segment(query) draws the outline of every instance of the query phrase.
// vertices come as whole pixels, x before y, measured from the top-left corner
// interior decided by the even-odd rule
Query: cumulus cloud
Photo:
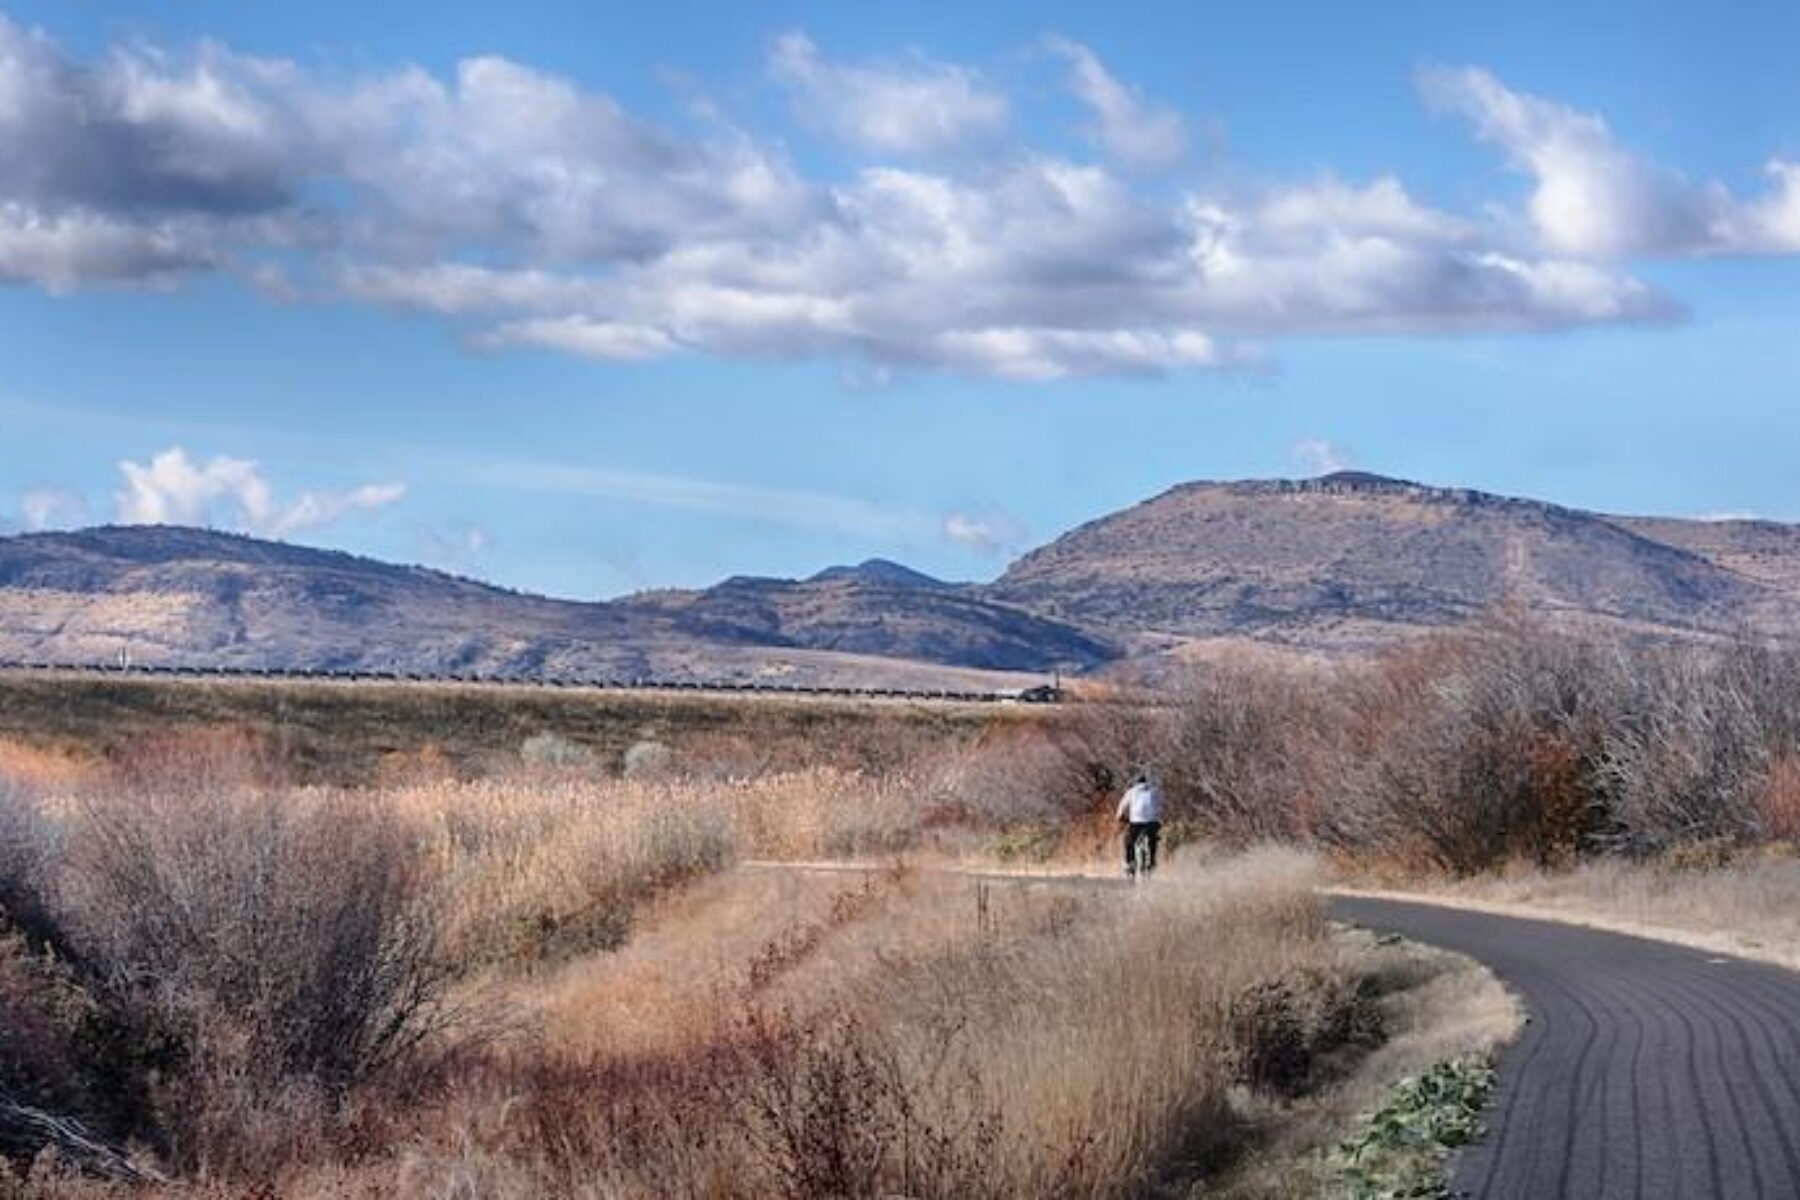
[[[219,456],[203,463],[193,460],[182,447],[175,447],[157,454],[148,463],[120,462],[124,485],[115,495],[116,519],[122,524],[159,524],[226,527],[266,537],[279,538],[330,525],[348,516],[377,512],[402,499],[406,489],[399,483],[372,483],[341,491],[307,491],[287,502],[276,501],[274,490],[254,461]]]
[[[89,523],[89,510],[85,499],[77,493],[62,488],[40,487],[26,490],[19,497],[19,524],[28,532],[79,527]]]
[[[1328,439],[1318,438],[1303,438],[1294,442],[1290,448],[1290,458],[1309,475],[1327,475],[1346,470],[1353,466],[1352,460],[1336,445]]]
[[[181,275],[213,265],[217,260],[199,225],[190,221],[133,222],[89,212],[46,213],[18,203],[0,201],[0,282],[37,285],[54,294],[69,293],[85,285],[108,283],[153,285],[172,282]]]
[[[992,555],[1011,551],[1024,543],[1029,534],[1018,520],[1002,512],[972,513],[958,511],[948,515],[943,521],[943,534],[952,543],[983,555]]]
[[[973,70],[916,56],[878,64],[834,63],[824,58],[813,41],[802,32],[790,32],[776,39],[768,60],[772,77],[790,93],[798,116],[851,146],[871,153],[911,156],[941,155],[996,140],[1008,127],[1008,99]]]
[[[1094,114],[1089,135],[1106,154],[1128,168],[1147,171],[1164,171],[1175,167],[1186,154],[1188,135],[1185,121],[1175,109],[1147,100],[1138,91],[1117,79],[1088,45],[1055,34],[1045,41],[1050,51],[1067,61],[1070,91]]]
[[[835,354],[894,369],[944,369],[1019,381],[1235,367],[1260,361],[1259,340],[1299,332],[1384,332],[1551,329],[1596,322],[1661,320],[1678,314],[1675,304],[1636,279],[1581,261],[1523,256],[1490,248],[1473,225],[1418,203],[1392,178],[1360,186],[1329,177],[1257,193],[1212,197],[1190,194],[1178,205],[1150,203],[1102,167],[1035,155],[987,169],[977,179],[896,167],[867,168],[831,190],[831,217],[797,238],[700,242],[602,275],[439,264],[358,272],[348,285],[363,296],[489,322],[473,336],[481,346],[543,346],[602,360],[641,360],[683,351],[782,358]]]
[[[1681,307],[1616,261],[1635,253],[1785,252],[1800,249],[1800,166],[1775,161],[1767,194],[1744,202],[1651,165],[1617,146],[1600,118],[1515,92],[1480,70],[1428,72],[1423,88],[1535,178],[1529,239],[1504,222],[1435,209],[1393,176],[1141,185],[1132,173],[1177,166],[1188,134],[1182,117],[1115,76],[1084,44],[1060,37],[1048,42],[1092,117],[1093,160],[1035,149],[1019,137],[1008,97],[978,71],[913,53],[874,61],[836,62],[799,32],[776,39],[768,68],[800,112],[856,151],[833,169],[802,173],[780,144],[735,126],[717,107],[684,125],[649,120],[603,92],[500,56],[471,56],[448,70],[329,71],[240,54],[216,43],[179,51],[136,44],[84,60],[0,17],[0,281],[58,291],[98,286],[175,286],[197,272],[228,272],[271,299],[316,296],[432,312],[476,349],[537,348],[608,363],[693,355],[838,359],[854,379],[938,369],[1019,381],[1237,368],[1262,361],[1268,342],[1292,335],[1532,331],[1679,318]]]
[[[1533,177],[1534,187],[1527,206],[1530,221],[1545,245],[1554,252],[1599,257],[1642,255],[1785,254],[1800,252],[1800,164],[1777,159],[1767,165],[1774,185],[1766,195],[1746,202],[1716,182],[1695,182],[1620,145],[1602,116],[1509,88],[1490,72],[1476,67],[1434,68],[1422,72],[1419,85],[1430,104],[1470,120],[1478,137],[1502,150],[1513,169]]]

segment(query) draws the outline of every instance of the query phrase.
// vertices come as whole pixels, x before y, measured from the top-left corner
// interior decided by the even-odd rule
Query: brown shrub
[[[134,1108],[114,1114],[122,1129],[161,1141],[172,1161],[203,1173],[259,1171],[325,1132],[328,1121],[350,1090],[389,1069],[416,1065],[428,1042],[454,1015],[446,999],[452,973],[440,954],[431,896],[411,831],[376,809],[344,797],[236,792],[175,794],[149,791],[88,797],[71,813],[52,895],[88,988],[104,1010],[96,1056]]]
[[[1757,816],[1761,835],[1773,841],[1790,842],[1800,841],[1800,749],[1785,749],[1775,755],[1767,770],[1757,805]]]

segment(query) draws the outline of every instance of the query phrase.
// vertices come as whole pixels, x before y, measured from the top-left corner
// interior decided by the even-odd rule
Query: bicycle
[[[1126,837],[1131,838],[1127,872],[1134,883],[1146,880],[1156,870],[1156,854],[1154,825],[1128,832]]]

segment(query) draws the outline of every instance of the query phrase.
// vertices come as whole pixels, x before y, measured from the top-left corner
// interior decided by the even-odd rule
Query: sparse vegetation
[[[1552,869],[1607,855],[1718,861],[1757,846],[1790,844],[1800,809],[1800,651],[1752,641],[1674,646],[1587,638],[1504,618],[1473,630],[1428,639],[1372,660],[1324,666],[1215,665],[1195,674],[1130,744],[1137,758],[1157,764],[1180,818],[1208,837],[1241,844],[1274,837],[1319,846],[1361,869],[1465,875],[1519,861]],[[1114,728],[1093,734],[1089,758],[1098,765],[1117,758]]]
[[[1492,1064],[1479,1056],[1444,1061],[1397,1084],[1384,1104],[1365,1119],[1361,1130],[1338,1146],[1332,1160],[1348,1200],[1397,1200],[1451,1196],[1445,1167],[1450,1155],[1482,1135],[1482,1113],[1495,1078]]]
[[[1239,1196],[1280,1195],[1285,1176],[1366,1195],[1431,1194],[1480,1081],[1466,1064],[1425,1073],[1336,1159],[1316,1151],[1344,1131],[1325,1094],[1371,1094],[1359,1062],[1418,1073],[1429,1065],[1386,1044],[1404,1012],[1381,954],[1331,933],[1312,889],[1318,860],[1267,843],[1309,846],[1370,878],[1472,877],[1504,867],[1513,881],[1669,876],[1655,903],[1694,899],[1710,865],[1762,860],[1792,832],[1788,778],[1800,756],[1800,658],[1763,646],[1629,648],[1503,621],[1356,665],[1208,667],[1174,692],[975,719],[890,708],[885,722],[821,707],[742,728],[691,712],[506,723],[478,757],[396,735],[354,781],[316,771],[266,733],[173,731],[90,760],[55,744],[13,744],[0,764],[18,782],[1,807],[0,1098],[63,1126],[0,1117],[0,1147],[21,1165],[49,1145],[74,1183],[39,1168],[46,1189],[153,1186],[149,1172],[226,1191],[256,1182],[281,1195],[1173,1196],[1236,1179]],[[1169,792],[1173,873],[1147,892],[1054,877],[1112,857],[1111,802],[1126,773],[1149,763]],[[945,862],[1025,866],[1048,875],[1004,881],[939,869]],[[1484,1052],[1503,1031],[1493,1019],[1429,1061]],[[1607,885],[1555,883],[1562,896]]]
[[[728,696],[522,687],[83,676],[0,671],[0,748],[0,772],[12,766],[70,778],[107,764],[127,771],[142,758],[145,741],[201,741],[222,731],[251,746],[289,781],[358,787],[379,775],[478,778],[503,773],[530,758],[586,755],[597,774],[614,774],[634,744],[662,743],[682,773],[745,777],[824,766],[872,771],[1056,718],[1047,706],[869,703],[831,697]]]
[[[294,786],[258,738],[215,734],[145,740],[137,759],[11,786],[0,796],[0,1146],[30,1194],[72,1196],[163,1186],[294,1195],[1125,1196],[1213,1179],[1268,1136],[1271,1113],[1330,1082],[1382,1032],[1364,964],[1326,926],[1310,859],[1277,851],[1184,866],[1189,875],[1145,892],[1060,880],[992,880],[906,866],[906,855],[983,854],[1027,824],[1066,829],[1056,855],[1072,854],[1087,812],[1072,800],[1001,787],[1009,738],[872,773],[826,767],[743,776],[691,761],[627,776],[550,755],[478,780],[422,769],[361,788]],[[748,859],[813,860],[890,860],[880,871],[733,866]],[[1072,744],[1029,751],[1046,781],[1081,767]]]

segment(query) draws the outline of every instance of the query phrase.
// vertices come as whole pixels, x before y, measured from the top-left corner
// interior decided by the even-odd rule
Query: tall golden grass
[[[1335,1046],[1363,1034],[1356,968],[1327,933],[1308,858],[1270,851],[1129,889],[1115,880],[994,878],[911,865],[902,852],[1003,823],[964,805],[947,822],[943,776],[812,769],[741,779],[523,768],[489,780],[430,779],[367,789],[288,788],[269,779],[261,762],[175,755],[120,778],[0,795],[0,1094],[76,1128],[115,1157],[82,1159],[71,1139],[42,1138],[64,1166],[37,1165],[37,1194],[68,1196],[147,1188],[153,1171],[191,1191],[306,1196],[1117,1196],[1218,1171],[1246,1138],[1238,1096],[1308,1088]],[[130,1184],[96,1179],[130,1147],[144,1173]],[[0,1146],[22,1162],[33,1143],[0,1117]],[[837,868],[846,857],[887,861],[870,870]]]
[[[744,869],[672,902],[668,913],[615,958],[577,963],[538,990],[542,1038],[485,1061],[436,1106],[400,1155],[301,1173],[285,1184],[297,1193],[375,1195],[1109,1197],[1204,1179],[1227,1165],[1249,1136],[1238,1095],[1309,1087],[1331,1048],[1368,1033],[1355,965],[1328,934],[1307,858],[1270,851],[1139,889],[1073,882],[991,879],[896,868],[864,875]],[[630,1027],[623,1035],[606,1025],[618,1013]]]

